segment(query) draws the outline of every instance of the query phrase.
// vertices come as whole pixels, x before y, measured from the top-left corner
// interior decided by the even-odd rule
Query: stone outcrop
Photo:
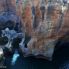
[[[24,51],[24,46],[23,44],[23,49],[22,47],[24,53],[29,54],[38,55],[42,55],[46,57],[48,57],[48,59],[51,59],[54,49],[56,43],[58,39],[62,37],[68,32],[69,32],[69,23],[68,25],[69,19],[69,10],[64,10],[66,11],[62,12],[62,8],[59,6],[61,6],[60,4],[56,5],[53,4],[52,6],[53,1],[52,4],[51,2],[49,6],[47,3],[49,2],[46,0],[46,4],[47,5],[43,5],[39,4],[42,3],[38,0],[34,0],[33,2],[35,3],[31,4],[32,2],[30,0],[26,1],[29,3],[26,3],[25,7],[23,7],[21,2],[23,1],[21,0],[18,2],[18,7],[16,8],[16,3],[14,2],[15,0],[13,1],[11,0],[7,2],[9,7],[7,7],[9,8],[5,7],[3,10],[0,6],[1,10],[2,9],[3,12],[5,8],[6,9],[10,8],[8,9],[11,11],[12,8],[14,11],[15,11],[14,8],[17,10],[16,11],[16,15],[19,16],[20,20],[21,18],[22,27],[23,27],[25,28],[21,30],[24,30],[25,35],[28,34],[26,35],[31,37],[31,38],[29,42],[27,44],[27,49],[26,47]],[[42,13],[40,8],[41,6],[45,6],[44,12],[45,10],[44,19],[43,21],[42,19]],[[32,7],[34,4],[35,12],[34,17],[32,14]],[[14,7],[13,6],[15,7],[13,8],[10,7]],[[1,6],[3,7],[2,4]],[[26,52],[27,51],[29,52]]]
[[[45,20],[44,21],[43,23],[42,21],[37,25],[39,25],[35,31],[33,31],[32,36],[30,37],[32,37],[28,44],[28,48],[31,54],[37,55],[41,54],[39,55],[43,55],[49,58],[50,59],[51,59],[54,49],[56,43],[58,39],[64,36],[66,32],[68,32],[69,31],[68,26],[69,28],[68,24],[69,26],[68,21],[68,14],[67,16],[68,12],[69,11],[65,11],[63,14],[62,11],[60,8],[52,7],[55,9],[53,9],[51,14],[50,15],[46,13],[46,15],[50,17],[49,21]]]

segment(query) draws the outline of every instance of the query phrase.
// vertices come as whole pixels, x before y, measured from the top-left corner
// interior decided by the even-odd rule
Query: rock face
[[[26,34],[28,38],[28,36],[31,37],[30,41],[26,44],[25,45],[27,46],[24,50],[24,44],[22,49],[25,54],[41,55],[45,56],[46,57],[51,60],[55,45],[58,39],[63,36],[66,35],[66,34],[69,30],[69,26],[68,22],[69,18],[68,20],[69,14],[69,10],[67,10],[67,9],[63,11],[64,7],[63,5],[63,9],[60,4],[56,3],[58,4],[54,3],[56,4],[51,4],[54,2],[47,4],[48,2],[47,0],[45,1],[46,3],[39,4],[43,1],[41,0],[34,0],[33,2],[29,0],[27,0],[27,2],[25,6],[25,7],[22,8],[22,0],[20,0],[18,3],[18,9],[16,9],[16,15],[20,17],[19,18],[22,20],[22,24],[24,28],[23,31],[24,29],[25,36]],[[12,2],[11,0],[7,2],[8,6],[10,7],[6,8],[8,7],[4,8],[7,10],[9,8],[9,10],[10,12],[12,8],[11,7],[15,6],[16,2],[14,5],[14,1]],[[34,6],[34,12],[35,12],[33,16],[32,10],[32,6]],[[45,8],[40,8],[43,7]],[[11,5],[9,5],[10,3]],[[22,14],[23,12],[23,16]],[[67,5],[66,6],[67,8]]]
[[[25,9],[24,16],[24,20],[23,18],[24,22],[25,30],[26,34],[30,35],[32,30],[32,13],[30,4],[27,4],[26,8]]]
[[[8,11],[15,12],[16,8],[16,0],[0,0],[0,14],[4,13],[6,11],[7,12]]]
[[[7,28],[6,27],[10,28],[9,27],[12,29],[15,24],[15,23],[19,22],[19,19],[16,13],[17,13],[16,10],[16,0],[0,0],[0,30]]]
[[[48,7],[49,9],[50,10],[46,9],[45,12],[44,19],[42,22],[42,16],[41,11],[39,5],[35,7],[35,11],[34,22],[36,24],[36,28],[33,28],[32,24],[30,24],[32,23],[28,21],[29,23],[29,25],[27,24],[26,28],[27,26],[28,30],[27,31],[30,29],[32,29],[31,33],[30,31],[31,35],[30,33],[31,39],[28,43],[27,46],[28,52],[29,50],[28,54],[38,55],[42,55],[46,57],[50,60],[51,60],[55,45],[56,45],[57,40],[65,35],[65,33],[69,31],[68,26],[69,28],[68,19],[68,14],[67,16],[68,12],[66,9],[63,13],[62,10],[62,8],[58,6],[60,5],[53,6],[55,5],[51,6],[53,8]],[[29,29],[28,27],[30,25]],[[36,16],[36,20],[35,18]]]

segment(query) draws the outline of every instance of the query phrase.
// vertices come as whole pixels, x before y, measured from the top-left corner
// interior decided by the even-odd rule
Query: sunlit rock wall
[[[30,36],[31,36],[31,39],[27,45],[28,45],[29,52],[28,53],[30,54],[37,55],[41,54],[39,55],[43,55],[49,58],[51,58],[54,50],[54,48],[58,39],[64,36],[67,31],[68,33],[69,28],[68,27],[69,27],[68,20],[68,14],[67,16],[68,13],[67,8],[64,12],[64,8],[63,10],[64,6],[63,7],[63,9],[60,4],[56,4],[58,5],[54,4],[49,6],[53,7],[48,10],[48,6],[45,11],[45,16],[44,14],[45,17],[43,21],[42,20],[42,14],[40,8],[41,5],[37,4],[35,8],[36,8],[35,12],[36,10],[35,17],[37,18],[35,22],[34,21],[35,25],[37,22],[37,28],[36,26],[35,30],[31,24],[31,22],[28,24],[30,24],[30,28],[27,27],[29,26],[24,26],[28,28],[27,30],[28,32],[28,29],[32,28],[32,32]],[[63,28],[66,26],[67,28]],[[31,10],[30,11],[31,13]]]
[[[64,8],[65,7],[61,5],[63,4],[61,4],[56,3],[56,0],[54,4],[54,1],[55,0],[53,0],[51,4],[49,1],[49,4],[47,0],[45,0],[43,4],[42,5],[42,0],[36,0],[30,1],[32,0],[27,0],[27,4],[26,2],[24,6],[23,7],[24,2],[23,4],[22,0],[19,0],[16,4],[16,1],[14,0],[0,0],[1,1],[0,8],[1,10],[0,11],[9,11],[13,12],[18,16],[19,16],[20,19],[22,24],[22,27],[25,27],[21,29],[24,30],[25,35],[30,36],[31,38],[27,45],[27,48],[29,52],[27,52],[25,53],[36,55],[43,55],[49,58],[50,60],[53,54],[54,48],[56,43],[59,38],[65,35],[65,33],[69,32],[69,23],[68,25],[69,19],[69,12],[68,7],[65,11]],[[43,14],[41,9],[39,8],[43,6],[45,7],[44,12],[45,10],[44,15],[44,20],[42,20],[42,14]],[[33,16],[32,11],[32,6],[34,6],[35,12],[35,13]],[[35,24],[35,28],[34,26]]]

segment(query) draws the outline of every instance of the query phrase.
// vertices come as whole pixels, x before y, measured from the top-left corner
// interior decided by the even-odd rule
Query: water
[[[55,53],[53,57],[54,57],[53,60],[54,61],[50,61],[43,59],[38,59],[34,57],[26,57],[24,58],[23,56],[19,55],[20,56],[16,55],[19,57],[15,58],[15,64],[13,65],[12,66],[10,62],[12,61],[12,57],[8,57],[6,60],[7,69],[69,69],[69,53],[68,55],[69,49],[69,43],[64,43],[66,44],[62,44],[63,48],[56,52]],[[17,54],[17,53],[16,52],[16,54]],[[14,55],[13,54],[13,56],[14,56]]]
[[[13,55],[11,63],[11,65],[15,65],[16,62],[19,56],[17,49]]]

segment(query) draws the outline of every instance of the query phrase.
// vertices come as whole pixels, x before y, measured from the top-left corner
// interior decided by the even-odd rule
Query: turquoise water
[[[14,65],[11,65],[12,58],[13,56],[6,58],[5,63],[7,67],[7,69],[69,69],[69,54],[68,56],[69,48],[69,43],[67,44],[68,43],[64,44],[63,43],[63,48],[58,51],[60,52],[56,52],[53,57],[54,57],[53,60],[54,61],[50,61],[42,59],[37,59],[34,57],[28,57],[24,58],[24,57],[20,55],[16,60]]]
[[[20,55],[19,55],[17,50],[16,50],[13,55],[12,57],[11,64],[11,65],[15,65],[15,64],[17,60]]]
[[[47,60],[36,59],[32,57],[25,58],[21,57],[18,57],[18,58],[15,64],[13,65],[10,64],[10,62],[10,58],[6,60],[8,61],[9,61],[9,62],[5,62],[7,63],[7,69],[54,69],[54,66],[52,66],[52,62],[46,61]]]

